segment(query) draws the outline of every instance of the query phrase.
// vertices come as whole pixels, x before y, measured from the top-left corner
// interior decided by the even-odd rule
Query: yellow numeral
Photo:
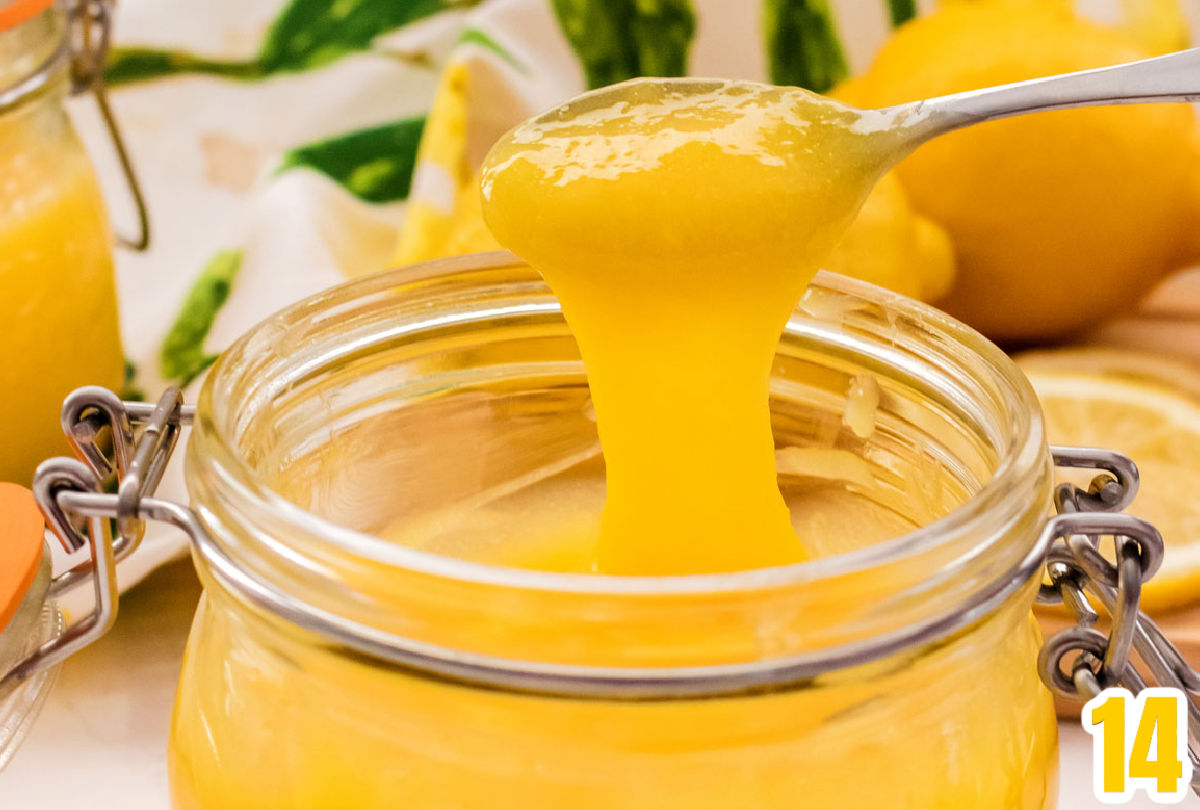
[[[1158,800],[1179,801],[1186,795],[1193,766],[1186,755],[1186,706],[1183,694],[1175,689],[1149,688],[1134,696],[1125,689],[1107,689],[1087,703],[1082,714],[1083,728],[1094,737],[1094,787],[1097,798],[1106,803],[1122,803],[1129,800],[1134,790],[1140,788]],[[1128,739],[1127,728],[1136,729],[1131,743]]]
[[[1150,696],[1145,698],[1130,757],[1128,771],[1131,778],[1154,779],[1156,792],[1164,794],[1175,794],[1178,789],[1178,784],[1183,772],[1183,764],[1177,752],[1179,738],[1178,699],[1167,696]],[[1154,760],[1149,759],[1152,741],[1156,741]]]
[[[1127,705],[1133,698],[1127,690],[1107,690],[1094,700],[1103,700],[1097,705],[1088,704],[1089,713],[1084,716],[1088,718],[1089,733],[1100,734],[1101,760],[1099,764],[1102,775],[1102,789],[1104,793],[1126,794],[1126,751],[1125,746]]]

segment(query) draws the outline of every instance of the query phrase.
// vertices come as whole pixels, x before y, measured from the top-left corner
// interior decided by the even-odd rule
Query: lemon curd
[[[40,90],[0,110],[0,324],[0,391],[0,480],[28,485],[39,461],[68,451],[58,416],[64,397],[77,387],[91,383],[119,389],[123,378],[124,362],[119,339],[112,248],[108,221],[92,166],[63,108],[65,65],[48,68],[48,81]],[[60,9],[56,7],[0,35],[0,91],[19,80],[39,65],[66,30]]]
[[[1023,562],[1049,506],[1050,466],[1032,392],[1004,355],[962,326],[896,296],[841,280],[812,282],[814,270],[878,178],[903,152],[903,133],[879,118],[797,91],[724,81],[640,81],[587,95],[512,132],[491,154],[483,175],[484,211],[498,238],[537,267],[555,293],[511,257],[470,257],[363,280],[297,305],[256,328],[218,361],[202,392],[189,453],[189,489],[211,541],[196,557],[206,588],[189,641],[172,728],[170,780],[175,810],[519,808],[761,810],[903,807],[915,810],[1044,810],[1054,805],[1056,727],[1050,697],[1035,672],[1040,638],[1030,612],[1038,578]],[[356,640],[335,642],[260,597],[273,590],[355,627]],[[668,673],[671,689],[645,692],[646,672]],[[735,688],[703,672],[749,672]],[[230,567],[260,585],[248,592]]]
[[[499,241],[535,266],[555,290],[587,366],[607,468],[607,496],[597,557],[599,571],[617,574],[664,574],[736,570],[789,563],[807,557],[778,491],[768,408],[768,377],[779,335],[801,293],[878,179],[905,152],[903,133],[884,113],[860,111],[798,89],[702,80],[637,80],[581,97],[512,131],[492,149],[483,170],[484,217]]]

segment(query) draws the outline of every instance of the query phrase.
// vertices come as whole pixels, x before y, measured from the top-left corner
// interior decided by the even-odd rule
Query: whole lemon
[[[1038,114],[984,124],[924,144],[896,169],[914,208],[948,230],[959,255],[955,287],[936,303],[997,340],[1026,341],[1065,336],[1132,306],[1158,279],[1187,260],[1200,219],[1200,149],[1194,112],[1188,104],[1095,107]],[[1128,34],[1083,20],[1063,4],[996,1],[946,6],[901,28],[883,47],[868,72],[854,83],[855,100],[866,106],[878,107],[1053,74],[1110,65],[1152,56]]]
[[[955,274],[955,255],[951,241],[942,227],[915,212],[893,172],[882,177],[864,203],[858,215],[831,253],[822,264],[822,268],[873,283],[907,296],[926,301],[939,299],[951,288]]]

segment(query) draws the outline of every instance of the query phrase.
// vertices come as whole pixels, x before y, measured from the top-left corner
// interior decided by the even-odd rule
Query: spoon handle
[[[1144,60],[959,93],[892,107],[889,111],[907,117],[914,139],[922,141],[961,127],[996,119],[1033,112],[1101,105],[1155,102],[1200,102],[1200,48],[1193,48]]]

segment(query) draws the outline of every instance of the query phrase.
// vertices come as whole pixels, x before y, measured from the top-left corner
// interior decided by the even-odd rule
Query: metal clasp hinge
[[[34,494],[52,532],[68,554],[87,548],[89,558],[55,577],[50,586],[49,597],[56,597],[90,580],[94,591],[94,608],[7,672],[0,674],[0,698],[41,671],[51,668],[104,635],[116,619],[118,604],[116,563],[133,553],[141,542],[146,520],[155,519],[182,525],[189,517],[183,507],[152,498],[183,427],[191,423],[195,410],[184,405],[177,388],[168,389],[156,405],[123,401],[107,389],[92,386],[76,390],[66,399],[62,414],[63,428],[79,459],[54,458],[40,464],[34,478]]]
[[[1120,512],[1132,502],[1139,486],[1136,465],[1128,458],[1109,450],[1051,447],[1057,466],[1101,470],[1086,492],[1070,484],[1058,484],[1053,497],[1058,514],[1047,523],[1048,546],[1045,583],[1039,589],[1038,604],[1065,606],[1077,624],[1046,639],[1037,662],[1042,681],[1058,696],[1085,703],[1106,688],[1120,686],[1136,694],[1148,685],[1130,656],[1135,649],[1156,686],[1174,687],[1187,696],[1189,756],[1194,766],[1191,787],[1200,796],[1200,677],[1152,620],[1140,608],[1141,588],[1161,566],[1165,547],[1160,533],[1148,522]],[[1100,552],[1100,539],[1112,536],[1115,559],[1111,562]],[[1106,612],[1112,624],[1107,634],[1095,628],[1100,617],[1096,605]]]
[[[110,104],[104,80],[104,67],[111,41],[113,0],[71,0],[68,6],[71,91],[76,95],[91,91],[108,133],[134,206],[137,220],[137,229],[134,236],[129,237],[118,234],[116,238],[123,247],[142,252],[149,247],[151,236],[147,204],[124,138]]]

